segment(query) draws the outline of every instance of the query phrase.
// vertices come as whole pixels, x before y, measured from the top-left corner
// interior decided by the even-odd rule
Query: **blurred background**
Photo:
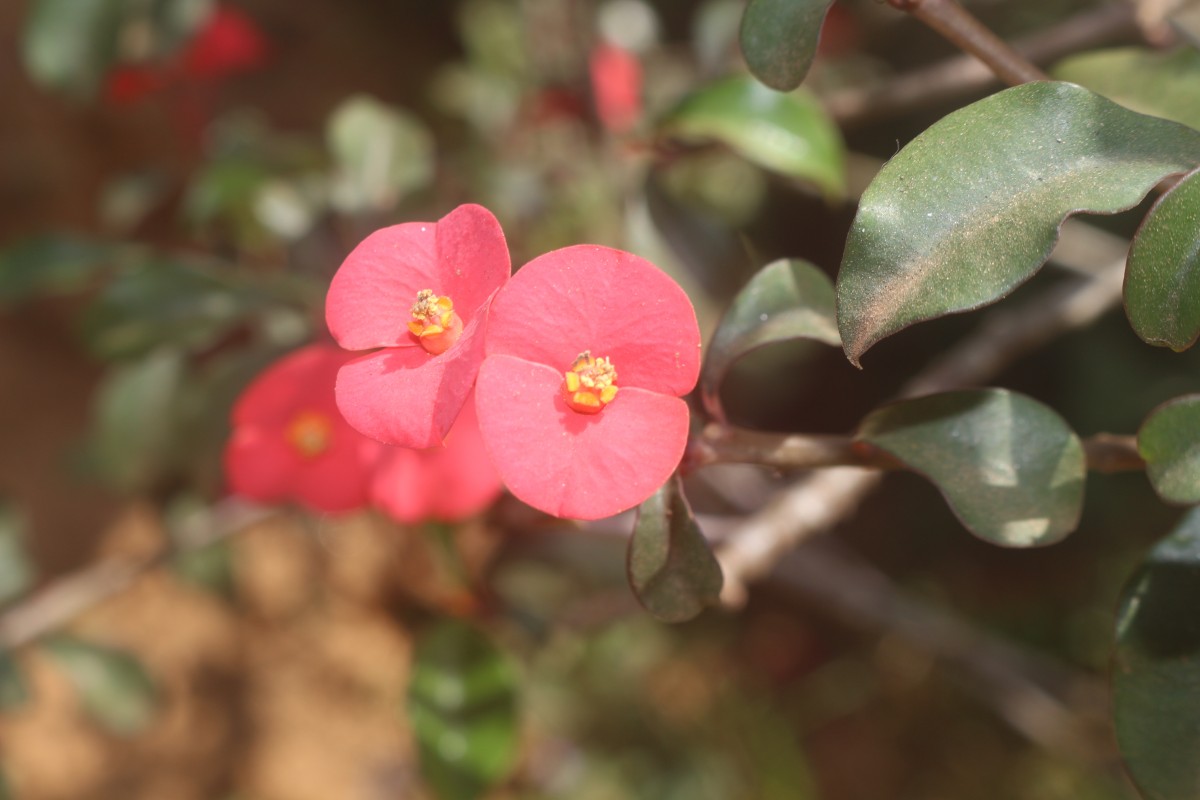
[[[1143,475],[1091,476],[1082,528],[1060,546],[1025,552],[1002,550],[969,537],[923,479],[900,473],[828,538],[797,550],[735,610],[716,609],[674,627],[648,617],[627,587],[624,556],[632,514],[584,527],[542,517],[509,497],[466,523],[400,525],[373,511],[341,516],[248,505],[229,495],[220,469],[231,404],[252,378],[280,355],[324,336],[322,300],[331,275],[358,240],[386,223],[437,219],[462,202],[482,203],[501,219],[516,266],[552,248],[589,241],[634,251],[663,267],[691,294],[706,336],[738,287],[772,258],[803,257],[835,275],[856,196],[885,159],[943,114],[998,87],[975,79],[949,46],[913,20],[874,0],[835,3],[806,89],[768,101],[744,74],[736,42],[741,0],[392,0],[26,0],[0,4],[0,798],[35,800],[306,800],[398,798],[1085,800],[1130,799],[1107,723],[1106,672],[1117,593],[1142,554],[1178,514],[1155,499]],[[773,431],[846,432],[918,367],[976,323],[970,315],[931,322],[881,344],[860,373],[835,349],[797,343],[761,349],[738,364],[722,395],[734,423]],[[1092,328],[1063,338],[995,381],[1050,403],[1081,433],[1132,433],[1151,407],[1192,387],[1198,359],[1142,346],[1117,309]],[[978,0],[967,5],[1007,39],[1043,35],[1047,61],[1090,48],[1147,41],[1129,6],[1061,0]],[[753,468],[716,467],[689,478],[688,491],[706,534],[719,539],[790,477]],[[1030,296],[1066,279],[1052,268],[1017,293]],[[1138,211],[1095,222],[1127,236]],[[781,159],[778,137],[804,144]],[[766,101],[765,123],[745,122]]]

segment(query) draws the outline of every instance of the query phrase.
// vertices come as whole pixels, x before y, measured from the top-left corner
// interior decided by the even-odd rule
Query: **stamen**
[[[462,332],[463,326],[462,320],[453,309],[453,303],[449,297],[439,296],[431,289],[422,289],[417,293],[416,301],[410,310],[411,320],[407,325],[410,332],[427,352],[437,356],[449,349],[458,339]]]
[[[328,416],[316,411],[306,410],[298,413],[288,426],[286,435],[290,444],[305,458],[314,458],[324,453],[331,446],[332,432],[332,422]]]
[[[585,351],[578,356],[564,376],[563,390],[565,402],[574,410],[581,413],[592,414],[598,413],[616,397],[619,388],[615,384],[617,377],[616,371],[610,360],[606,357],[594,358],[589,351]]]

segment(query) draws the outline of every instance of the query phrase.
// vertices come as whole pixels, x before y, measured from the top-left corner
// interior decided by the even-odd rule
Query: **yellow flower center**
[[[616,371],[610,360],[604,357],[594,358],[589,351],[584,351],[575,360],[568,371],[564,373],[563,394],[568,406],[579,413],[592,414],[598,413],[616,397],[619,388],[615,385],[617,377]]]
[[[411,308],[411,319],[408,323],[408,329],[426,351],[437,356],[449,349],[459,338],[463,329],[462,319],[454,312],[451,298],[444,296],[438,296],[432,289],[422,289],[417,294],[415,303]]]
[[[311,410],[304,410],[295,415],[287,428],[286,435],[290,444],[305,458],[314,458],[324,453],[331,445],[333,423],[327,415]]]

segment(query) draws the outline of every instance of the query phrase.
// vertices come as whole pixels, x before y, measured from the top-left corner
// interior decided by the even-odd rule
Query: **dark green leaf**
[[[1200,52],[1190,47],[1182,47],[1168,52],[1142,47],[1122,47],[1091,52],[1071,57],[1057,64],[1052,71],[1054,78],[1079,84],[1135,111],[1176,121],[1200,129],[1200,94],[1195,90],[1200,78]]]
[[[111,248],[102,244],[66,235],[44,235],[31,238],[13,246],[0,254],[0,304],[14,304],[42,294],[57,294],[73,292],[86,288],[111,255]]]
[[[345,100],[335,109],[328,122],[326,137],[336,165],[333,201],[336,207],[348,213],[388,210],[407,195],[428,185],[434,176],[435,156],[432,134],[419,119],[405,110],[387,105],[367,96],[359,95]]]
[[[88,449],[89,460],[99,473],[117,487],[125,490],[144,489],[161,475],[170,458],[173,433],[176,428],[179,391],[184,372],[183,357],[177,350],[164,349],[151,354],[139,361],[111,369],[98,391]]]
[[[736,75],[706,86],[687,96],[659,123],[659,135],[691,143],[720,142],[755,164],[787,176],[812,182],[827,195],[838,196],[844,192],[844,154],[840,134],[814,96],[807,92],[780,93],[766,87],[750,76]]]
[[[118,359],[142,356],[166,344],[191,350],[200,350],[213,345],[251,313],[265,306],[266,300],[233,273],[167,261],[140,265],[123,273],[109,284],[86,314],[83,323],[83,335],[91,350],[102,358]]]
[[[738,294],[718,326],[709,346],[700,382],[704,406],[714,417],[723,418],[719,397],[720,386],[728,371],[737,360],[750,351],[767,344],[801,338],[812,339],[836,346],[840,345],[836,319],[834,288],[829,278],[814,266],[802,260],[782,259],[769,264],[757,273]]]
[[[955,514],[972,533],[993,543],[1017,548],[1055,543],[1076,528],[1081,510],[1086,469],[1082,446],[1077,436],[1054,411],[1032,399],[1000,388],[949,392],[897,402],[874,411],[863,420],[856,437],[880,448],[931,480],[942,492]]]
[[[1136,333],[1147,343],[1166,346],[1178,352],[1193,346],[1200,333],[1200,224],[1200,172],[1192,172],[1160,198],[1146,217],[1131,246],[1124,287],[1126,311]]]
[[[111,732],[124,735],[134,734],[145,728],[154,717],[156,705],[156,688],[141,664],[132,654],[125,651],[96,644],[61,634],[43,642],[45,650],[61,668],[78,693],[83,706],[96,721]]]
[[[871,345],[915,322],[980,307],[999,299],[1035,273],[1050,255],[1063,219],[1076,211],[1111,213],[1134,206],[1161,178],[1200,165],[1200,132],[1166,120],[1139,115],[1073,84],[1041,82],[1013,87],[951,114],[920,135],[888,162],[864,194],[849,237],[837,285],[840,328],[846,353],[854,365]]]
[[[655,617],[666,622],[683,622],[696,616],[706,607],[717,603],[723,583],[721,570],[694,518],[677,479],[672,478],[639,507],[627,558],[627,571],[630,584],[640,603]]]
[[[1190,395],[1172,400],[1158,407],[1147,417],[1138,433],[1138,449],[1146,464],[1147,475],[1156,492],[1166,501],[1187,504],[1200,503],[1200,395]]]
[[[408,692],[408,716],[418,743],[422,773],[441,800],[474,800],[505,776],[514,764],[517,747],[517,680],[514,668],[506,656],[483,634],[463,622],[445,621],[428,632],[417,644],[411,681]]]
[[[11,711],[24,705],[28,700],[30,696],[29,690],[20,668],[11,653],[0,649],[0,713]]]
[[[119,29],[126,11],[126,0],[32,0],[28,11],[22,44],[22,54],[25,66],[35,81],[48,87],[80,96],[89,96],[96,91],[116,55]]]
[[[750,0],[743,16],[740,32],[741,47],[746,61],[752,73],[765,84],[777,90],[786,91],[798,87],[807,74],[815,55],[822,23],[833,0]]]
[[[1200,796],[1200,725],[1200,615],[1195,612],[1200,606],[1200,510],[1194,509],[1185,516],[1173,533],[1156,546],[1126,588],[1118,611],[1113,669],[1114,715],[1118,743],[1132,778],[1146,800],[1183,800]]]
[[[27,521],[24,515],[7,504],[0,501],[0,606],[25,591],[29,586],[33,577],[33,569],[25,549],[25,541]]]

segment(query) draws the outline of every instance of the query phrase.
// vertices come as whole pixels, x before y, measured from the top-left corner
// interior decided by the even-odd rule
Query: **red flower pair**
[[[295,351],[269,367],[242,394],[233,410],[233,434],[225,453],[227,479],[233,492],[261,502],[295,501],[315,511],[342,512],[374,505],[402,523],[413,523],[431,519],[456,522],[487,507],[500,494],[501,484],[484,453],[472,404],[468,403],[442,445],[427,451],[386,446],[351,429],[337,409],[334,394],[335,377],[351,355],[332,346],[316,344]]]
[[[510,263],[503,233],[490,211],[466,204],[435,223],[407,223],[375,231],[350,254],[333,280],[327,300],[327,322],[336,341],[348,350],[378,349],[343,366],[337,378],[336,403],[351,426],[380,442],[423,449],[441,444],[474,389],[482,443],[511,493],[540,510],[561,517],[595,520],[637,505],[668,479],[683,456],[690,417],[682,396],[692,389],[698,376],[700,337],[694,310],[682,289],[652,264],[629,253],[597,246],[571,246],[536,258],[509,280]]]

